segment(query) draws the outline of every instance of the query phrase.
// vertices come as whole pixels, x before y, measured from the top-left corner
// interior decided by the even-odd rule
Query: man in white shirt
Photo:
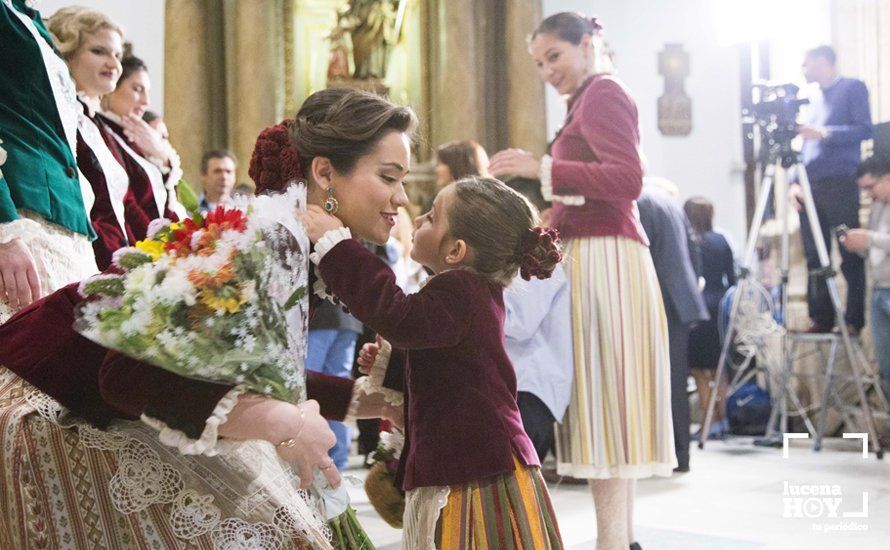
[[[518,275],[504,294],[506,314],[505,329],[505,347],[516,371],[518,390],[518,403],[525,430],[535,447],[542,465],[554,441],[554,423],[561,422],[570,399],[574,368],[573,359],[571,316],[568,283],[562,266],[558,265],[549,279],[525,281]],[[549,206],[540,194],[539,183],[518,178],[506,183],[525,196],[541,211],[542,225],[549,223]]]
[[[844,248],[852,252],[868,257],[872,290],[870,323],[875,355],[881,374],[883,389],[886,395],[890,396],[890,160],[882,160],[873,157],[859,165],[857,183],[873,200],[867,229],[850,229],[839,239]]]

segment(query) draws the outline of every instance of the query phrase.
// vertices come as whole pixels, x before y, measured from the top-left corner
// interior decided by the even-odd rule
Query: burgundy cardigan
[[[219,401],[233,386],[189,379],[115,353],[83,337],[72,328],[75,307],[81,300],[76,283],[65,287],[24,308],[0,327],[0,363],[93,424],[103,428],[114,418],[134,419],[143,414],[164,421],[169,427],[182,431],[192,439],[199,438],[209,417]],[[322,415],[331,420],[343,420],[348,410],[354,384],[352,380],[306,371],[308,398],[319,401]]]
[[[467,270],[448,271],[436,276],[418,293],[406,296],[396,285],[395,276],[387,264],[366,249],[357,240],[349,239],[340,242],[324,255],[319,266],[323,280],[355,317],[375,330],[396,348],[405,350],[404,379],[406,436],[397,478],[406,491],[417,487],[461,484],[514,470],[513,454],[528,466],[539,466],[537,455],[523,427],[517,404],[517,384],[514,369],[505,351],[503,330],[505,314],[502,288]],[[402,366],[394,353],[389,369],[398,371]],[[387,383],[397,377],[388,375]]]
[[[552,157],[551,182],[554,195],[579,195],[585,198],[584,205],[568,205],[555,201],[553,209],[553,222],[564,239],[595,236],[624,236],[648,244],[636,210],[635,201],[641,193],[643,172],[638,150],[640,141],[636,105],[620,83],[610,75],[594,75],[587,79],[569,100],[566,122],[551,144],[550,153]]]

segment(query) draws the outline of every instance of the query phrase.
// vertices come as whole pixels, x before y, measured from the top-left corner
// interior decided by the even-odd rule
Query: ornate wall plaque
[[[683,86],[685,77],[689,76],[689,54],[683,50],[682,45],[668,43],[659,55],[659,74],[664,77],[665,86],[663,95],[659,97],[657,104],[659,130],[663,135],[672,136],[682,136],[690,134],[692,127],[692,115],[691,100],[685,91]]]

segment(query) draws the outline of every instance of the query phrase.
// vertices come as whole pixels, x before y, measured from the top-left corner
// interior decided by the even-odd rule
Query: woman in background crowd
[[[96,198],[90,213],[90,218],[98,238],[92,243],[98,267],[104,270],[110,263],[113,252],[122,247],[133,244],[146,233],[149,222],[155,217],[141,208],[130,184],[130,178],[124,165],[124,153],[108,126],[98,115],[101,98],[115,90],[121,71],[123,32],[119,25],[100,12],[76,6],[60,9],[47,20],[47,25],[67,63],[76,87],[82,110],[77,127],[77,158],[78,168],[89,183]]]
[[[150,102],[151,84],[147,67],[141,59],[133,55],[129,44],[125,44],[121,75],[113,92],[102,96],[100,115],[125,155],[122,160],[130,178],[130,185],[141,207],[151,218],[164,217],[171,219],[187,217],[187,213],[176,197],[176,186],[182,176],[179,157],[168,140],[159,131],[142,119]]]
[[[712,391],[715,386],[718,394],[714,417],[708,437],[722,437],[730,431],[725,414],[726,390],[725,381],[715,381],[715,375],[721,353],[722,344],[718,327],[720,303],[726,292],[736,281],[732,249],[724,236],[713,230],[714,207],[712,203],[703,197],[692,197],[684,203],[684,210],[699,243],[701,252],[702,276],[704,280],[703,296],[711,319],[701,323],[690,331],[688,364],[697,386],[699,404],[704,418]]]
[[[488,177],[489,160],[486,152],[482,146],[473,140],[462,140],[449,142],[438,147],[436,153],[436,184],[439,189],[457,180],[470,176],[479,176]]]
[[[541,179],[544,198],[554,202],[552,222],[565,242],[567,276],[570,290],[575,366],[572,398],[557,435],[558,473],[590,480],[596,509],[598,549],[621,550],[638,547],[633,532],[634,480],[655,475],[670,476],[676,465],[670,405],[670,371],[666,318],[654,267],[634,204],[642,189],[637,107],[622,84],[612,75],[599,21],[565,11],[546,18],[531,36],[530,51],[543,79],[569,98],[566,122],[551,144],[550,154],[540,159],[523,150],[509,149],[492,156],[490,171],[496,176],[510,175]]]

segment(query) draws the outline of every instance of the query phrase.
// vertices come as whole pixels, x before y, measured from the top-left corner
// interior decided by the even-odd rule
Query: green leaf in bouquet
[[[101,275],[85,282],[81,288],[81,292],[86,296],[100,295],[103,296],[121,296],[124,291],[124,282],[120,277],[112,275]]]
[[[180,179],[177,186],[177,197],[179,201],[185,208],[192,215],[198,212],[199,208],[199,201],[192,188],[184,179]]]
[[[283,306],[284,310],[289,310],[297,304],[306,294],[307,289],[305,285],[303,285],[296,289],[288,299]]]
[[[140,251],[134,250],[134,251],[123,254],[118,257],[117,262],[120,267],[126,270],[131,270],[144,264],[153,262],[151,256]]]

